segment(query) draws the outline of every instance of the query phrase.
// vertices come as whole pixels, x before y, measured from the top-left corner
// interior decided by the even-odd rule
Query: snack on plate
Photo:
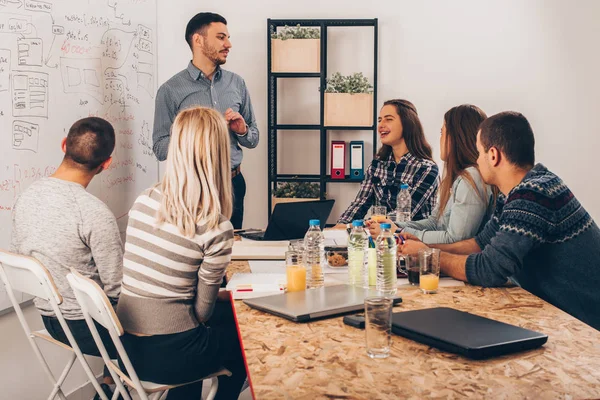
[[[335,268],[338,267],[346,267],[348,262],[348,251],[346,246],[325,246],[325,254],[328,266]]]

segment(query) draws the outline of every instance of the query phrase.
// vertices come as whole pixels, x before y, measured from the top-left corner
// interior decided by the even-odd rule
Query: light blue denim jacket
[[[491,201],[491,188],[485,184],[477,168],[470,167],[465,170],[471,175],[478,191],[466,180],[460,175],[453,183],[450,196],[442,217],[438,219],[439,209],[439,202],[429,218],[418,221],[397,224],[403,231],[414,235],[426,244],[441,244],[452,243],[475,237],[487,222],[493,210],[493,205]]]

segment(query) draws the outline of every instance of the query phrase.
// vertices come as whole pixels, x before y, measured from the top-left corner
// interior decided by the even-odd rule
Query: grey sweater
[[[119,295],[122,277],[122,267],[123,251],[119,231],[114,215],[102,201],[86,191],[82,185],[73,182],[52,178],[42,178],[29,186],[18,198],[13,210],[12,237],[11,250],[16,253],[34,257],[46,267],[52,276],[63,299],[63,303],[59,307],[65,318],[73,320],[83,319],[83,315],[66,278],[72,268],[98,283],[104,290],[107,296],[115,302]],[[55,316],[47,301],[36,298],[34,303],[43,316]]]
[[[476,188],[461,176],[455,179],[451,191],[451,195],[445,207],[443,216],[439,219],[439,202],[429,218],[418,221],[397,224],[402,230],[418,237],[421,241],[427,244],[441,244],[452,243],[474,237],[483,227],[488,220],[493,210],[490,200],[491,196],[491,190],[484,182],[477,168],[470,167],[466,169],[474,181]]]

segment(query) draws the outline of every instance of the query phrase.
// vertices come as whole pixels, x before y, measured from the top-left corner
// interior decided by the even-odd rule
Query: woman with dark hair
[[[394,99],[386,101],[381,109],[378,121],[378,130],[382,146],[366,171],[365,178],[355,199],[338,220],[338,225],[350,223],[352,220],[364,218],[371,205],[376,202],[386,207],[388,212],[394,211],[396,207],[396,199],[401,184],[407,184],[412,198],[411,220],[419,220],[429,217],[435,205],[436,196],[438,185],[438,167],[432,159],[432,150],[425,137],[415,106],[407,100]]]
[[[471,105],[462,105],[452,108],[446,112],[441,130],[440,144],[441,158],[445,164],[444,171],[439,193],[439,203],[429,218],[419,221],[397,223],[403,232],[413,236],[427,244],[444,243],[452,243],[469,238],[474,237],[486,223],[492,208],[491,196],[492,192],[489,186],[485,184],[477,167],[478,150],[476,146],[477,134],[481,122],[487,118],[486,114],[478,107]],[[369,221],[369,228],[372,234],[379,234],[379,225]]]

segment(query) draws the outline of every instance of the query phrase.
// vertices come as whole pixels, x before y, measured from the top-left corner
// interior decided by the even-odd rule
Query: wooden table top
[[[547,334],[550,338],[543,348],[482,361],[476,361],[441,351],[392,334],[391,356],[387,359],[375,360],[366,356],[364,331],[344,325],[341,317],[307,323],[296,323],[252,309],[239,301],[234,302],[248,364],[250,377],[256,399],[399,399],[443,398],[544,399],[579,399],[600,398],[600,332],[520,288],[484,288],[467,285],[463,287],[441,288],[436,295],[424,295],[415,287],[401,287],[398,294],[403,298],[403,303],[394,308],[394,312],[444,306],[451,307]],[[249,272],[248,262],[233,262],[228,269],[228,276],[235,272]]]

